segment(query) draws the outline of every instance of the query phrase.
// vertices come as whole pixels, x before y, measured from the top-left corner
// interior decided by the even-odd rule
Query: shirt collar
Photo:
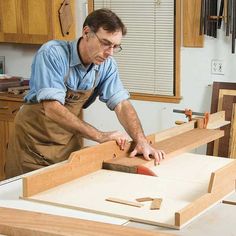
[[[75,40],[69,43],[70,51],[70,67],[73,67],[77,65],[82,65],[82,64],[77,51],[77,46],[78,40],[79,39]]]
[[[70,59],[70,67],[75,67],[73,66],[79,65],[83,66],[83,65],[79,56],[77,49],[77,43],[82,39],[80,38],[78,39],[73,41],[69,43],[70,51],[71,52]],[[97,70],[99,69],[99,65],[93,65],[93,67],[96,71]]]

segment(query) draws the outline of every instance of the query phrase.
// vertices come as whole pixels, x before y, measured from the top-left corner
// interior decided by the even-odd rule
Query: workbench
[[[22,181],[21,176],[4,181],[0,182],[0,207],[4,207],[27,210],[28,211],[41,212],[55,215],[64,216],[101,222],[114,224],[119,225],[124,225],[137,228],[150,230],[153,232],[170,233],[174,235],[195,236],[203,235],[214,236],[220,235],[229,236],[236,236],[236,229],[235,225],[236,221],[236,206],[222,203],[218,203],[195,219],[185,227],[179,230],[171,229],[145,224],[133,222],[124,219],[86,212],[81,211],[72,209],[67,209],[62,207],[27,201],[18,198],[22,193]],[[235,192],[224,198],[226,200],[236,201],[236,194]]]

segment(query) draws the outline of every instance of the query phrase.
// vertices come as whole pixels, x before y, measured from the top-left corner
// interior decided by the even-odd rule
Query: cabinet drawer
[[[15,116],[17,112],[20,108],[23,103],[23,102],[12,101],[0,100],[0,119],[6,120],[5,119],[9,120],[10,118],[10,120],[14,119]]]

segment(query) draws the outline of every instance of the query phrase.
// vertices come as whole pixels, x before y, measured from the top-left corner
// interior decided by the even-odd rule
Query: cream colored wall
[[[194,111],[202,112],[209,111],[210,109],[212,86],[213,81],[227,81],[236,82],[236,54],[231,54],[231,44],[230,39],[226,39],[221,32],[220,38],[216,39],[205,37],[205,44],[204,48],[181,48],[181,93],[183,98],[179,104],[173,104],[153,102],[135,101],[131,101],[136,109],[144,128],[145,133],[148,134],[152,133],[174,126],[174,121],[178,119],[184,119],[184,115],[172,113],[173,109],[181,109],[190,108]],[[19,75],[28,78],[30,75],[30,67],[32,60],[34,54],[39,46],[31,45],[9,44],[0,43],[0,56],[6,56],[6,72],[12,75]],[[106,130],[111,130],[122,129],[113,112],[109,111],[106,106],[99,101],[96,101],[93,105],[84,111],[84,119],[99,129]],[[77,34],[79,37],[82,27],[82,23],[85,16],[85,0],[77,0],[76,4],[77,12]],[[225,75],[211,75],[211,59],[222,59],[225,65]],[[202,152],[203,148],[197,151]],[[86,142],[86,144],[91,144],[91,142]]]

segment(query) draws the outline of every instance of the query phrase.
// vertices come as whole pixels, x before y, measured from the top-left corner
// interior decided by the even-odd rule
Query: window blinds
[[[126,26],[128,31],[127,35],[122,40],[122,46],[123,50],[119,53],[114,55],[118,65],[121,79],[126,89],[132,92],[145,94],[174,96],[174,40],[175,25],[174,22],[174,0],[102,0],[94,0],[94,9],[98,9],[104,7],[111,9],[120,17]]]

